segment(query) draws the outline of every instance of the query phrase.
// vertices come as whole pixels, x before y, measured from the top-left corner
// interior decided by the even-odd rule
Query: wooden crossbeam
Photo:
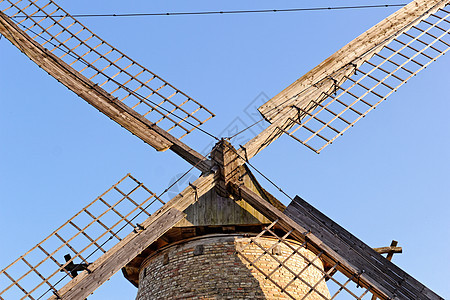
[[[308,249],[316,253],[324,252],[323,257],[324,261],[333,265],[333,262],[339,262],[338,270],[352,280],[357,281],[359,285],[367,288],[380,299],[409,299],[413,300],[430,299],[443,299],[365,244],[350,233],[338,225],[300,198],[296,197],[283,213],[246,187],[231,182],[229,186],[232,192],[241,197],[270,220],[278,220],[278,224],[286,231],[294,230],[291,235],[301,242],[308,241]]]
[[[8,16],[0,11],[0,33],[6,38],[15,46],[49,74],[108,117],[122,126],[158,151],[171,150],[203,172],[208,172],[210,168],[209,164],[202,155],[168,133],[112,96],[103,89],[81,74],[48,50],[35,41],[15,24]]]

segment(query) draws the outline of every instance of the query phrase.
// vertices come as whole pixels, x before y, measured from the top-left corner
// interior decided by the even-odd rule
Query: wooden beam
[[[308,240],[308,249],[316,253],[324,251],[324,261],[339,262],[338,270],[348,277],[356,274],[360,285],[366,287],[371,287],[371,292],[381,299],[443,299],[386,259],[304,201],[297,196],[283,213],[247,188],[230,182],[230,189],[271,220],[278,220],[278,224],[285,230],[294,230],[292,236],[301,241]]]
[[[294,124],[289,120],[297,118],[298,110],[294,106],[301,110],[306,111],[311,110],[311,100],[320,100],[321,93],[329,91],[335,81],[339,85],[355,68],[360,66],[364,60],[378,51],[399,34],[406,31],[423,19],[448,4],[449,0],[415,0],[380,22],[362,34],[290,85],[259,108],[260,113],[272,124],[244,145],[248,160],[281,136],[284,130],[289,130]]]
[[[336,252],[321,241],[317,236],[310,234],[308,230],[296,223],[284,214],[262,198],[244,186],[234,183],[229,183],[228,187],[233,193],[246,201],[270,220],[278,220],[277,225],[287,232],[292,231],[291,236],[298,241],[303,243],[307,238],[308,242],[308,249],[317,254],[322,251],[326,254],[321,256],[323,260],[331,265],[335,265],[336,261],[340,263],[339,270],[340,271],[349,277],[359,272],[350,264]],[[386,294],[381,292],[377,295],[381,297],[386,297]]]
[[[218,178],[216,188],[220,196],[224,197],[228,197],[228,192],[226,189],[226,185],[229,181],[233,181],[237,180],[242,179],[243,173],[242,174],[243,169],[242,166],[243,162],[239,156],[237,150],[231,145],[229,141],[223,139],[216,144],[211,154],[211,159],[215,164],[218,169]]]
[[[88,270],[81,273],[58,291],[58,298],[56,295],[48,298],[52,300],[60,299],[75,300],[84,299],[92,293],[113,275],[137,256],[155,241],[184,218],[185,216],[184,210],[198,199],[202,195],[214,186],[214,173],[201,177],[162,207],[141,224],[143,230],[136,231],[131,233],[109,250],[93,263],[89,265]]]
[[[279,129],[282,128],[285,130],[289,130],[293,124],[289,124],[282,117],[276,120],[260,133],[245,144],[242,148],[238,149],[239,156],[244,157],[249,160],[276,140],[283,134],[283,131]],[[291,114],[292,111],[288,111],[287,113]],[[241,164],[245,163],[242,159]]]
[[[179,140],[124,104],[87,78],[35,41],[15,24],[6,14],[0,12],[0,33],[29,58],[45,71],[98,110],[154,148],[159,151],[171,150],[203,172],[208,172],[210,168],[210,163],[200,154],[183,143]]]
[[[379,254],[373,249],[367,245],[302,199],[297,196],[286,209],[285,214],[298,224],[303,225],[315,235],[320,235],[321,239],[329,246],[343,255],[345,259],[361,272],[364,270],[364,273],[384,289],[390,291],[389,297],[404,299],[443,299],[391,262]]]
[[[359,57],[366,57],[390,41],[398,34],[405,31],[418,22],[448,4],[448,0],[415,0],[386,18],[359,36],[325,60],[260,107],[258,110],[265,116],[271,111],[281,111],[283,102],[291,98],[300,93],[310,86],[333,74],[343,67],[355,62]]]
[[[402,247],[398,247],[391,246],[387,247],[373,248],[377,253],[382,254],[389,254],[402,253]],[[386,258],[389,260],[391,259]]]
[[[100,259],[88,266],[89,273],[86,271],[76,277],[66,285],[67,289],[58,291],[58,296],[62,299],[71,299],[75,300],[84,299],[107,280],[147,247],[180,221],[184,218],[185,214],[173,208],[171,208],[163,214],[158,216],[153,217],[152,223],[144,230],[138,233],[133,232],[109,251]],[[56,296],[49,299],[57,299]]]

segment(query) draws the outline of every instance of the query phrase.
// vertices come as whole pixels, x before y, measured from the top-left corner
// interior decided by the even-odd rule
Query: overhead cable
[[[79,18],[104,17],[136,17],[159,16],[171,16],[194,15],[213,15],[236,14],[245,14],[268,13],[278,13],[297,12],[333,10],[367,9],[378,8],[401,7],[405,6],[407,3],[400,3],[396,4],[388,4],[366,5],[345,6],[323,7],[297,8],[275,9],[266,9],[244,10],[213,11],[180,12],[138,13],[124,13],[84,14],[73,14],[72,17]],[[39,15],[35,15],[31,18],[44,18],[47,16]],[[26,16],[17,15],[13,18],[23,18]],[[58,15],[60,16],[53,15],[53,17],[65,17],[65,15]]]

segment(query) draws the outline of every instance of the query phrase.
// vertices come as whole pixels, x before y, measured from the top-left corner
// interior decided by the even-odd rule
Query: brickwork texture
[[[306,268],[301,274],[301,280],[295,279],[294,275],[285,268],[280,268],[278,262],[266,254],[252,266],[242,255],[253,260],[265,252],[254,243],[250,243],[250,239],[239,235],[220,235],[218,236],[207,236],[166,247],[146,260],[141,267],[137,300],[164,299],[291,299],[261,273],[257,268],[268,274],[273,272],[270,277],[282,286],[292,281],[286,290],[297,299],[315,300],[324,298],[315,292],[305,295],[310,289],[302,280],[313,286],[323,295],[329,298],[329,293],[325,283],[322,279],[322,273],[318,268],[323,268],[321,261],[317,259],[312,262],[317,266],[308,265],[308,261],[314,260],[315,255],[306,249],[301,249],[300,255],[294,253],[289,247],[281,243],[271,250],[281,262],[286,260],[286,266],[297,273]],[[277,242],[270,238],[261,237],[257,239],[257,243],[268,249]],[[299,245],[291,244],[295,249]]]

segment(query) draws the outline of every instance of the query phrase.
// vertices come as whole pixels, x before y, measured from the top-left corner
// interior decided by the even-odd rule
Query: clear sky
[[[410,81],[376,110],[318,155],[288,137],[283,137],[253,159],[253,164],[292,196],[299,195],[372,247],[388,246],[392,239],[398,240],[405,253],[394,256],[394,262],[414,277],[445,298],[450,298],[450,289],[448,280],[450,239],[450,175],[450,97],[447,89],[450,85],[450,56],[446,55]],[[130,172],[156,193],[162,192],[176,176],[188,170],[190,166],[171,152],[158,153],[83,101],[40,69],[3,38],[0,42],[0,269],[28,250],[71,216],[126,174]],[[395,8],[380,9],[241,15],[189,16],[126,18],[98,18],[80,19],[93,31],[212,110],[217,116],[203,128],[219,136],[231,124],[250,124],[253,119],[246,113],[264,98],[273,96],[355,37],[393,12]],[[344,5],[383,4],[389,2],[348,0],[334,1],[263,0],[255,1],[175,1],[60,0],[60,4],[71,13],[104,13],[153,12],[288,8]],[[118,273],[88,299],[133,299],[138,291]],[[200,152],[213,141],[198,131],[183,140]],[[290,201],[261,178],[261,183],[286,205]],[[250,132],[242,138],[252,138]]]

